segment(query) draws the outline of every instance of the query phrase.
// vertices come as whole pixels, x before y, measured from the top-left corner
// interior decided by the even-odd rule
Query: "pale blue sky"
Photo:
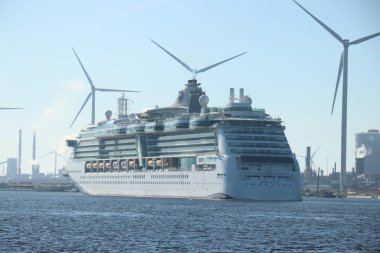
[[[325,169],[328,161],[330,169],[335,161],[340,165],[341,89],[339,90],[334,115],[330,114],[340,55],[342,50],[342,45],[290,0],[202,1],[147,0],[143,1],[26,1],[0,0],[0,107],[26,107],[21,111],[0,111],[2,125],[0,133],[0,161],[17,156],[18,128],[23,129],[23,171],[31,173],[32,131],[37,128],[37,154],[41,155],[53,150],[59,140],[61,153],[65,136],[74,135],[91,121],[90,102],[84,109],[72,129],[68,127],[91,89],[70,47],[74,47],[96,86],[101,88],[134,89],[142,93],[126,95],[133,100],[130,111],[139,111],[149,107],[170,105],[191,74],[148,40],[153,39],[194,68],[201,68],[245,51],[247,54],[198,76],[199,81],[209,97],[211,106],[223,106],[227,101],[230,87],[245,88],[247,94],[251,95],[255,107],[265,108],[271,116],[283,118],[286,128],[286,134],[293,151],[300,156],[305,155],[306,146],[321,147],[314,159],[315,164]],[[365,131],[371,128],[380,128],[380,36],[361,44],[350,47],[349,55],[348,110],[348,171],[354,164],[355,133]],[[376,0],[298,0],[301,4],[344,38],[354,40],[380,31],[380,1]],[[120,93],[97,93],[96,120],[102,120],[107,109],[116,110],[116,100]],[[40,158],[41,172],[52,172],[54,162],[52,157]],[[300,158],[301,169],[305,161]]]

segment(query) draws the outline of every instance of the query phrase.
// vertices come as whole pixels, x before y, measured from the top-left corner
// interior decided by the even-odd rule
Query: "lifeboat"
[[[127,163],[128,162],[124,160],[122,161],[121,162],[121,166],[123,169],[127,169],[128,168]]]
[[[112,164],[112,168],[115,169],[119,169],[119,162],[117,161],[113,161]]]
[[[130,160],[128,163],[128,169],[133,170],[135,167],[135,161],[134,160]]]
[[[109,162],[105,163],[106,170],[107,169],[111,169],[111,164],[112,163]]]
[[[98,166],[100,170],[101,169],[104,169],[104,163],[102,162],[100,162]]]
[[[158,167],[162,167],[162,161],[163,160],[159,159],[157,160],[156,161],[156,166]]]
[[[85,167],[87,169],[91,169],[92,167],[92,163],[90,162],[86,162]]]
[[[92,169],[97,169],[98,167],[98,163],[97,162],[93,162],[92,165]]]
[[[154,161],[153,160],[149,160],[148,162],[148,166],[153,167],[154,163]]]

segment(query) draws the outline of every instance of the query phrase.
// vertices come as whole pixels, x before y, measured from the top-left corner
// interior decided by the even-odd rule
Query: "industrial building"
[[[7,178],[10,179],[16,179],[18,172],[17,174],[18,169],[18,165],[17,160],[18,162],[17,158],[8,158],[7,161]]]
[[[367,132],[357,133],[356,136],[356,155],[355,153],[356,162],[355,166],[356,168],[357,175],[364,174],[367,176],[380,176],[380,134],[378,129],[372,129]]]
[[[18,158],[8,158],[5,162],[1,162],[0,164],[6,164],[6,175],[0,177],[0,189],[25,189],[32,190],[30,189],[45,190],[66,190],[72,188],[72,183],[70,178],[63,175],[63,170],[58,170],[57,174],[56,161],[55,163],[54,174],[50,174],[46,175],[40,172],[40,166],[37,160],[36,151],[36,135],[35,131],[33,132],[32,165],[32,175],[24,173],[24,175],[21,170],[22,166],[21,162],[22,154],[22,131],[20,128],[19,133],[19,139]]]

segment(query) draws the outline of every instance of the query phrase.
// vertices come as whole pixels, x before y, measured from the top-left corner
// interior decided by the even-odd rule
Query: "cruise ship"
[[[95,124],[95,91],[130,92],[135,91],[96,88],[74,49],[74,53],[91,86],[92,91],[88,96],[75,118],[72,125],[92,95],[92,124],[80,132],[76,139],[67,140],[68,146],[72,148],[72,156],[67,166],[66,170],[81,192],[92,195],[111,195],[141,197],[234,199],[265,201],[301,201],[300,169],[296,158],[291,150],[284,132],[285,128],[281,119],[272,118],[264,110],[252,107],[252,99],[244,93],[244,89],[239,89],[239,96],[235,97],[234,88],[230,89],[229,99],[224,107],[208,107],[209,99],[197,81],[196,75],[245,54],[245,52],[198,70],[192,68],[157,43],[150,40],[193,74],[193,78],[186,83],[171,106],[149,109],[139,113],[127,113],[127,99],[123,96],[118,99],[118,115],[112,118],[112,111],[105,112],[106,120]]]
[[[224,107],[208,107],[209,98],[202,89],[196,79],[191,79],[179,93],[173,105],[168,107],[158,107],[138,113],[127,114],[122,106],[126,104],[124,96],[118,100],[120,112],[114,118],[111,111],[107,111],[105,120],[89,126],[80,132],[77,138],[66,141],[72,149],[72,156],[67,166],[66,170],[81,192],[92,195],[108,195],[142,197],[231,199],[265,201],[301,201],[300,169],[296,157],[292,152],[284,132],[285,128],[281,119],[270,117],[264,110],[252,107],[252,99],[244,93],[244,89],[239,89],[239,95],[235,97],[234,88],[230,89],[229,99]]]

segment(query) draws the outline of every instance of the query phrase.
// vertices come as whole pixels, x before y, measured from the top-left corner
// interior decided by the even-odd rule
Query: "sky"
[[[320,146],[313,159],[316,166],[330,172],[335,161],[340,171],[341,85],[338,93],[334,113],[330,115],[342,45],[291,0],[182,0],[154,0],[94,1],[86,0],[44,1],[0,0],[0,107],[24,107],[24,110],[0,111],[1,122],[0,141],[0,163],[10,157],[18,157],[18,130],[23,129],[22,172],[31,174],[33,129],[37,135],[37,158],[42,173],[52,173],[54,169],[54,156],[39,157],[54,150],[67,157],[69,153],[64,140],[77,135],[91,121],[91,104],[87,104],[71,129],[69,127],[89,92],[90,86],[72,51],[73,46],[97,88],[105,88],[139,90],[141,93],[128,93],[127,97],[131,100],[129,112],[139,112],[147,108],[171,105],[177,94],[193,75],[176,62],[150,41],[154,40],[192,67],[199,69],[243,52],[249,53],[196,76],[210,100],[209,106],[223,106],[228,102],[229,88],[244,88],[246,93],[252,98],[254,107],[263,108],[271,115],[282,119],[286,128],[285,132],[292,150],[298,156],[302,171],[307,146],[311,146],[313,152]],[[355,163],[355,133],[365,132],[369,129],[380,129],[380,37],[349,47],[348,70],[348,103],[347,170],[351,171]],[[298,0],[302,5],[345,39],[354,40],[380,31],[380,0]],[[122,94],[97,92],[96,121],[104,120],[104,111],[111,109],[116,114],[116,99]],[[66,161],[59,159],[58,168],[64,166]]]

